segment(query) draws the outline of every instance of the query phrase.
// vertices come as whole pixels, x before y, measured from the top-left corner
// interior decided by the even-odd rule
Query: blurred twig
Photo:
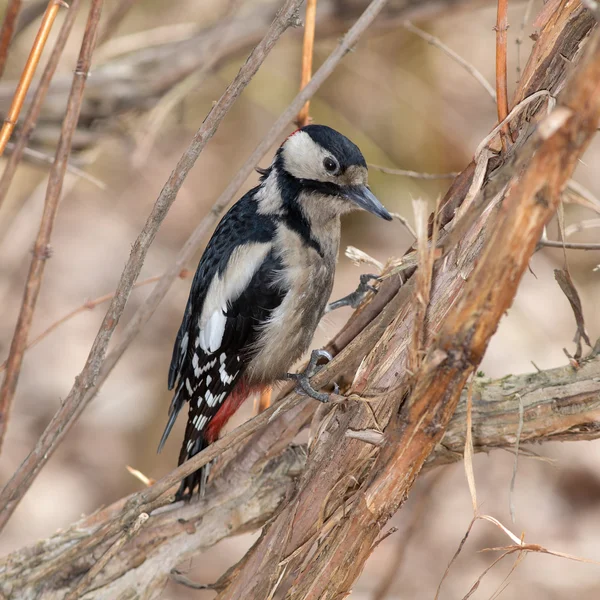
[[[312,65],[313,61],[315,33],[317,0],[307,0],[304,28],[304,35],[302,53],[302,68],[300,89],[302,89],[309,83],[312,73]],[[299,128],[309,125],[310,119],[309,113],[310,103],[308,99],[297,116],[296,123]]]
[[[521,75],[521,48],[524,40],[526,24],[527,24],[530,18],[532,9],[533,8],[534,0],[527,0],[527,2],[521,23],[519,33],[515,41],[517,49],[517,79],[520,79]]]
[[[22,0],[9,0],[0,31],[0,78],[2,77],[5,68],[8,55],[8,52],[15,28],[16,23],[22,4]]]
[[[544,239],[540,239],[538,243],[539,246],[555,248],[563,248],[576,250],[593,251],[600,251],[600,243],[584,243],[570,242],[556,241]]]
[[[386,174],[410,177],[411,178],[427,180],[452,179],[456,177],[460,172],[436,173],[430,173],[399,169],[385,167],[377,165],[368,162],[368,167]]]
[[[80,0],[71,0],[70,6],[47,64],[36,90],[23,124],[17,136],[14,148],[8,160],[0,180],[0,207],[4,201],[20,161],[26,149],[29,140],[39,117],[53,77],[76,18],[80,4]]]
[[[115,293],[113,292],[85,302],[82,305],[71,311],[53,323],[30,342],[26,346],[25,350],[29,350],[40,342],[62,325],[77,315],[87,311],[92,310],[99,305],[108,301],[114,297]],[[161,276],[154,276],[135,283],[133,288],[138,288],[158,281]],[[181,271],[180,276],[183,279],[190,277],[192,273],[186,269]],[[0,366],[0,373],[6,369],[7,361],[4,361]]]
[[[112,11],[108,15],[100,32],[98,39],[98,45],[102,44],[114,35],[119,26],[133,7],[139,0],[117,0],[116,4]]]
[[[0,157],[3,153],[6,145],[15,127],[27,93],[45,45],[60,7],[69,7],[63,0],[50,0],[46,11],[25,66],[20,80],[14,95],[8,114],[0,131]]]
[[[423,486],[419,490],[417,496],[411,498],[414,507],[408,527],[398,536],[396,547],[393,551],[394,555],[386,571],[379,580],[373,594],[372,600],[385,600],[389,593],[403,565],[408,547],[421,527],[430,509],[436,487],[442,479],[447,471],[439,470],[426,479]]]
[[[508,0],[497,0],[497,20],[495,28],[496,34],[496,87],[498,122],[504,121],[508,114],[507,66],[507,54],[508,8]],[[508,140],[510,133],[509,125],[507,124],[501,129],[501,139],[503,151],[506,151],[508,146]]]
[[[478,69],[446,45],[438,38],[422,30],[409,21],[404,21],[403,26],[406,29],[414,33],[430,44],[440,49],[449,56],[475,78],[491,97],[493,101],[496,101],[496,92],[483,75]]]
[[[234,79],[206,117],[163,188],[145,224],[134,245],[110,305],[91,349],[85,365],[66,398],[31,452],[0,494],[0,529],[3,527],[35,477],[69,429],[79,412],[91,397],[90,390],[95,390],[101,367],[106,365],[105,360],[109,342],[122,314],[134,283],[142,267],[144,259],[160,225],[171,207],[183,182],[200,154],[237,98],[250,81],[279,38],[288,28],[296,23],[296,13],[303,0],[287,0],[276,16],[263,39],[254,49]],[[180,267],[174,277],[180,272]]]
[[[46,262],[51,252],[49,244],[56,216],[71,148],[72,139],[78,120],[85,86],[91,64],[91,59],[96,40],[103,0],[93,0],[90,10],[66,111],[55,161],[50,173],[42,218],[27,279],[23,300],[11,345],[7,362],[6,374],[0,389],[0,449],[6,432],[10,409],[17,385],[26,345],[41,285]],[[57,10],[58,3],[52,3]]]

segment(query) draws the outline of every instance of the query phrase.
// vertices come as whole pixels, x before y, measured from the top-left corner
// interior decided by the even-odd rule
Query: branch
[[[496,96],[498,119],[499,123],[506,119],[508,112],[507,64],[507,42],[508,20],[508,0],[497,0],[497,20],[495,28],[496,34]],[[502,147],[505,152],[507,149],[510,132],[508,123],[503,128],[501,132]]]
[[[449,56],[475,78],[476,80],[490,96],[493,101],[496,102],[496,92],[479,70],[436,37],[415,26],[409,21],[404,21],[403,27],[415,34],[428,43],[438,48]]]
[[[60,7],[67,7],[66,3],[62,0],[50,0],[31,50],[15,93],[8,114],[0,131],[0,156],[2,155],[16,125],[27,93],[30,86],[47,40]]]
[[[401,413],[386,430],[386,442],[380,449],[346,437],[346,431],[372,428],[372,416],[359,406],[335,414],[311,448],[307,469],[295,492],[244,559],[225,576],[219,600],[246,597],[266,597],[278,582],[277,593],[287,599],[329,599],[346,595],[363,566],[382,527],[403,502],[423,464],[440,439],[457,404],[464,382],[479,362],[491,336],[513,297],[545,224],[557,207],[562,189],[600,121],[600,53],[596,36],[559,100],[559,107],[529,136],[521,136],[520,147],[485,186],[482,199],[489,208],[464,235],[458,251],[436,271],[428,314],[431,344],[411,393],[409,376],[405,371],[407,341],[415,318],[409,303],[400,301],[402,296],[409,297],[415,286],[411,279],[386,308],[395,309],[393,320],[354,377],[352,391],[371,399],[378,423],[384,426],[401,407]],[[282,579],[283,566],[292,577]],[[503,197],[500,208],[495,204]]]
[[[281,5],[281,0],[263,0],[251,10],[188,34],[182,39],[177,27],[172,28],[178,35],[154,44],[146,31],[142,33],[144,44],[127,51],[120,50],[95,67],[94,76],[89,82],[82,111],[81,136],[76,141],[76,146],[84,149],[115,130],[108,125],[123,114],[145,112],[176,85],[208,64],[213,64],[212,71],[247,52],[262,39],[275,13]],[[406,19],[416,20],[433,16],[462,7],[480,4],[481,0],[389,0],[388,5],[375,25],[380,30],[389,30]],[[319,0],[319,37],[334,39],[346,31],[368,5],[370,0]],[[61,121],[69,80],[60,74],[54,79],[37,131],[43,144],[55,137]],[[15,84],[0,84],[0,111],[6,111]],[[98,56],[107,55],[124,38],[115,38],[99,49]],[[91,129],[85,124],[92,122],[97,126]]]
[[[286,29],[296,23],[296,11],[303,0],[286,0],[285,4],[277,14],[266,35],[253,51],[237,75],[207,116],[163,188],[150,214],[142,231],[134,244],[113,298],[91,349],[85,365],[68,395],[31,452],[0,494],[0,529],[3,527],[41,468],[52,454],[58,443],[70,428],[79,412],[90,398],[89,391],[95,386],[106,355],[108,345],[125,307],[129,295],[142,267],[144,259],[160,225],[166,216],[183,182],[200,154],[237,98],[252,78],[276,42]]]
[[[10,44],[12,40],[17,19],[21,10],[22,0],[10,0],[7,6],[0,31],[0,78],[2,77],[6,64]]]
[[[50,172],[43,213],[34,248],[23,299],[8,358],[6,372],[0,391],[0,449],[5,435],[11,406],[16,389],[26,345],[42,281],[46,261],[50,256],[50,242],[70,153],[73,136],[79,117],[83,95],[91,63],[91,57],[94,49],[103,0],[94,0],[91,6],[70,93],[54,164]],[[40,30],[44,35],[38,34],[36,41],[42,38],[45,42],[56,13],[62,1],[51,1],[45,16],[45,21]],[[32,53],[36,52],[41,53],[42,46],[33,48]],[[35,66],[31,66],[31,77]]]
[[[317,0],[307,0],[306,7],[306,12],[304,28],[305,28],[302,53],[302,65],[300,89],[304,88],[311,79],[314,49]],[[297,115],[296,123],[299,128],[309,125],[310,119],[309,113],[310,103],[308,100]]]
[[[38,85],[25,119],[16,139],[15,145],[0,180],[0,206],[2,206],[15,173],[39,118],[52,80],[79,10],[80,0],[71,0],[66,16],[45,69]]]
[[[240,454],[236,456],[237,468],[228,467],[228,474],[233,476],[224,486],[214,481],[204,501],[186,505],[180,502],[154,512],[134,542],[117,548],[102,573],[94,578],[94,589],[98,597],[110,598],[125,597],[134,582],[139,595],[162,587],[175,567],[188,558],[230,536],[259,528],[272,517],[292,484],[302,475],[306,462],[306,449],[299,446],[289,446],[283,453],[267,461],[255,454],[251,462],[245,462]],[[519,423],[519,394],[524,408],[522,440],[532,443],[555,440],[572,441],[600,438],[597,416],[600,405],[600,358],[596,356],[583,362],[581,369],[574,371],[570,366],[495,380],[476,379],[474,398],[473,437],[476,453],[501,448],[512,449]],[[97,565],[97,556],[104,555],[120,538],[118,534],[91,548],[83,549],[83,540],[94,536],[122,510],[126,502],[122,500],[85,518],[33,547],[19,549],[0,560],[0,593],[30,599],[44,598],[58,600],[80,585],[85,571]],[[459,405],[442,441],[427,462],[427,469],[461,460],[464,447],[467,393],[463,391]],[[77,562],[67,552],[73,548],[77,550]]]

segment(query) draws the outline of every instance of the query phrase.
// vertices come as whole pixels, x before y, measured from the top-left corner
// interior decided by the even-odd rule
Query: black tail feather
[[[210,462],[196,471],[184,478],[175,497],[176,501],[181,500],[190,501],[196,489],[198,490],[200,497],[204,497],[210,469]],[[189,452],[186,449],[185,441],[182,447],[179,459],[179,465],[193,457],[204,449],[209,445],[201,434],[196,440],[195,444]]]

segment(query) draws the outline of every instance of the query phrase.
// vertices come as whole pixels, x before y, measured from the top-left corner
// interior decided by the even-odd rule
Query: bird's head
[[[369,189],[367,164],[359,148],[345,136],[329,127],[321,125],[308,125],[291,134],[282,145],[275,160],[275,164],[279,172],[284,174],[297,184],[304,198],[318,197],[319,202],[313,210],[321,209],[328,214],[343,214],[352,210],[363,209],[387,220],[393,219],[390,214]]]

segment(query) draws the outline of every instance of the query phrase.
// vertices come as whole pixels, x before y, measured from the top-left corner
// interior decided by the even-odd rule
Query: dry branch
[[[73,586],[115,542],[122,531],[143,513],[164,502],[170,488],[183,476],[229,449],[223,458],[222,477],[217,476],[205,502],[190,505],[186,515],[178,513],[182,506],[170,506],[154,513],[139,537],[114,556],[94,584],[112,583],[107,598],[115,597],[116,590],[136,593],[134,586],[142,580],[149,590],[161,586],[172,563],[211,543],[206,540],[218,530],[223,537],[230,534],[228,515],[240,513],[243,527],[259,526],[273,511],[257,516],[254,524],[243,511],[254,492],[239,502],[230,495],[245,492],[236,482],[246,481],[253,465],[265,469],[273,461],[285,461],[290,449],[281,454],[313,415],[315,405],[293,394],[252,421],[240,427],[153,486],[92,517],[82,535],[75,525],[66,539],[59,536],[14,556],[5,568],[23,567],[23,571],[11,571],[12,577],[5,585],[7,590],[25,590],[32,599],[51,592],[61,599],[66,591],[61,585]],[[221,587],[231,598],[237,585],[245,598],[251,594],[245,583],[270,591],[280,579],[279,564],[283,559],[291,572],[300,574],[299,585],[309,580],[302,559],[321,534],[319,552],[326,553],[343,539],[338,528],[341,504],[353,512],[344,527],[355,526],[355,516],[365,514],[354,481],[365,482],[379,449],[346,437],[348,430],[360,431],[373,426],[373,413],[363,400],[348,400],[343,408],[337,403],[333,405],[325,435],[313,441],[308,465],[291,494],[293,505],[286,502],[253,551],[221,581]],[[399,291],[400,277],[388,277],[373,301],[356,313],[330,347],[336,351],[346,348],[314,381],[317,386],[346,377],[353,378],[355,392],[375,391],[380,398],[369,400],[378,421],[385,426],[402,391],[403,367],[412,324],[412,281]],[[491,157],[482,190],[483,203],[491,207],[470,226],[444,267],[435,270],[428,320],[429,336],[432,340],[458,297],[463,299],[473,276],[473,266],[498,225],[498,203],[509,183],[518,189],[527,173],[535,173],[531,157],[534,149],[543,156],[543,145],[564,140],[561,129],[543,143],[530,122],[540,107],[532,104],[526,119],[519,119],[519,140],[507,156]],[[591,25],[589,17],[579,20],[582,8],[564,0],[556,11],[555,24],[578,23],[578,27],[558,33],[550,27],[542,30],[536,48],[538,56],[547,53],[548,64],[528,64],[521,82],[529,95],[541,88],[554,91],[563,85],[567,62],[573,60]],[[589,379],[578,380],[579,372],[564,371],[565,386],[574,385],[570,390],[544,397],[545,435],[555,439],[586,439],[597,436],[598,371],[594,370]],[[469,191],[476,165],[471,165],[454,181],[442,205],[441,224],[446,227],[440,243],[453,227],[453,215]],[[359,543],[375,529],[354,530],[359,554],[341,569],[348,574],[343,589],[361,567],[367,550]],[[223,506],[223,498],[231,499],[233,510],[216,515],[216,529],[203,512],[207,506]],[[461,455],[464,439],[455,447],[444,437],[441,458],[445,463]],[[271,540],[274,547],[263,554],[266,578],[261,581],[252,563]],[[474,443],[479,445],[478,394],[485,398],[485,388],[474,397]],[[174,529],[156,530],[162,514],[173,515]],[[535,373],[530,380],[514,380],[521,397],[528,397],[522,385],[535,383]],[[524,400],[525,415],[536,417],[538,408]],[[504,435],[512,447],[516,429],[506,425]],[[288,535],[289,512],[293,510],[294,530]],[[537,439],[524,426],[521,439]],[[294,581],[283,581],[280,593],[289,590]],[[581,106],[580,119],[589,113],[590,105]],[[156,547],[156,557],[145,543],[149,538]],[[568,127],[582,124],[573,117],[565,122]],[[534,209],[549,214],[551,207],[542,205]],[[483,419],[494,419],[491,404]],[[176,521],[179,516],[192,521],[192,526]],[[196,529],[198,511],[206,517]],[[543,386],[530,391],[532,402]],[[289,477],[281,489],[291,493]],[[385,389],[393,402],[382,402]],[[571,85],[580,81],[581,65]],[[322,585],[323,577],[313,577],[316,586]],[[339,578],[334,574],[331,585],[339,585]],[[266,482],[258,475],[259,491]],[[345,546],[336,545],[342,559]],[[358,373],[358,364],[371,352]],[[556,404],[562,409],[557,417],[553,409]],[[108,359],[102,372],[113,367]],[[379,506],[377,511],[385,513],[391,509]],[[550,423],[556,416],[556,434]],[[529,230],[527,238],[535,238],[535,231]],[[381,457],[377,469],[386,468]],[[388,456],[395,448],[383,447]],[[351,552],[354,537],[346,543]],[[513,412],[506,421],[518,420]],[[332,483],[336,485],[336,494],[331,494]],[[171,536],[179,538],[170,547]],[[527,258],[520,254],[520,266]],[[456,431],[465,431],[463,422]],[[242,450],[235,449],[245,440]],[[306,96],[296,98],[302,104]],[[486,444],[495,445],[489,437]]]
[[[112,557],[106,568],[94,581],[94,600],[122,597],[135,588],[139,598],[149,591],[159,591],[168,578],[171,570],[184,560],[213,545],[225,537],[261,527],[272,516],[293,482],[301,475],[306,463],[305,448],[292,446],[271,460],[254,451],[249,461],[238,455],[236,468],[229,466],[227,483],[216,481],[205,502],[184,505],[180,503],[155,511],[135,540],[123,546]],[[476,452],[486,452],[498,448],[512,449],[519,422],[519,394],[524,406],[522,441],[532,443],[555,440],[568,441],[600,438],[598,414],[600,407],[600,360],[597,356],[583,362],[581,369],[575,371],[569,366],[491,381],[477,378],[474,389],[473,438]],[[0,561],[0,593],[28,600],[60,600],[79,584],[85,572],[96,564],[97,558],[111,548],[118,536],[108,538],[98,547],[83,549],[83,541],[93,536],[123,509],[124,500],[91,515],[33,547],[17,550]],[[441,443],[427,462],[427,469],[463,459],[467,392],[463,392],[460,403]],[[77,559],[73,561],[70,550],[75,547]]]
[[[38,120],[52,80],[79,10],[80,0],[71,0],[68,11],[49,59],[27,112],[24,122],[20,129],[14,147],[0,179],[0,207],[2,206],[18,165],[25,151],[30,138]]]
[[[19,82],[16,89],[13,100],[0,132],[0,156],[2,155],[16,125],[28,91],[47,40],[58,12],[61,7],[67,7],[66,3],[62,0],[49,0],[48,6],[24,68]]]
[[[300,89],[304,88],[311,79],[314,49],[316,18],[317,0],[307,0],[306,5],[305,22],[304,26],[305,28],[302,53],[302,65]],[[300,111],[296,120],[296,124],[300,128],[309,124],[310,120],[309,111],[311,101],[307,101]]]
[[[116,119],[131,112],[145,113],[175,86],[210,63],[213,70],[247,52],[261,40],[282,0],[266,0],[257,3],[253,10],[219,22],[167,43],[153,44],[148,42],[142,47],[114,56],[95,67],[94,77],[89,80],[82,110],[82,123],[73,142],[76,149],[87,148],[116,129]],[[388,5],[375,25],[380,30],[393,28],[406,19],[416,20],[442,14],[446,11],[472,5],[479,5],[483,0],[388,0]],[[324,39],[339,36],[348,29],[369,4],[369,0],[319,0],[318,34]],[[59,75],[54,79],[38,125],[31,141],[34,145],[46,144],[57,138],[70,81],[67,77]],[[0,114],[6,114],[15,83],[0,83]],[[118,38],[99,48],[99,56]]]
[[[18,16],[21,9],[22,0],[10,0],[6,8],[0,32],[0,78],[2,77],[6,64],[10,44],[12,40]]]
[[[69,429],[81,409],[90,398],[89,391],[95,385],[106,354],[108,345],[121,316],[130,293],[142,267],[145,256],[158,230],[186,177],[200,154],[237,98],[252,78],[276,42],[286,29],[296,23],[296,11],[303,0],[286,0],[263,39],[252,52],[233,81],[210,111],[164,186],[142,231],[134,244],[113,298],[92,346],[85,365],[71,390],[34,448],[0,494],[0,528],[3,527],[36,475],[49,458],[58,443]],[[10,371],[10,358],[6,381]]]
[[[496,34],[496,95],[498,122],[502,122],[508,115],[507,62],[508,3],[508,0],[497,0],[497,20],[495,28]],[[509,132],[509,126],[505,125],[502,130],[501,137],[503,150],[506,151],[507,147]]]
[[[359,430],[368,427],[369,415],[359,407],[337,412],[326,428],[327,434],[313,445],[306,472],[293,495],[244,560],[221,582],[226,586],[218,598],[264,597],[279,581],[278,594],[291,599],[327,599],[346,594],[363,566],[386,520],[397,510],[425,460],[441,436],[455,408],[462,386],[481,358],[501,316],[511,302],[518,283],[546,223],[555,210],[563,189],[579,156],[595,132],[600,114],[600,54],[595,37],[555,109],[530,135],[523,134],[520,146],[484,187],[484,199],[495,204],[503,197],[501,207],[486,211],[435,276],[429,319],[434,339],[409,400],[403,402],[401,412],[386,431],[387,442],[372,466],[377,449],[345,436],[347,429]],[[387,329],[354,378],[353,390],[360,394],[377,395],[376,418],[385,425],[405,397],[407,376],[403,371],[406,357],[402,349],[410,330],[412,313],[398,301],[392,326]],[[294,577],[280,581],[282,561]],[[319,531],[324,511],[328,531]],[[340,521],[342,505],[346,507],[346,518]],[[408,294],[411,286],[406,286],[397,295]],[[337,495],[328,493],[335,484]]]
[[[43,213],[38,234],[35,243],[24,295],[7,362],[6,372],[0,391],[0,449],[5,435],[12,401],[15,393],[30,329],[41,285],[46,262],[50,255],[50,242],[70,153],[73,136],[79,117],[83,95],[91,63],[92,55],[96,41],[103,0],[94,0],[91,6],[68,101],[59,142],[54,163],[50,171]],[[46,37],[54,19],[48,16],[53,9],[57,11],[61,2],[51,1],[46,15],[48,19]],[[41,47],[36,50],[41,53]]]

